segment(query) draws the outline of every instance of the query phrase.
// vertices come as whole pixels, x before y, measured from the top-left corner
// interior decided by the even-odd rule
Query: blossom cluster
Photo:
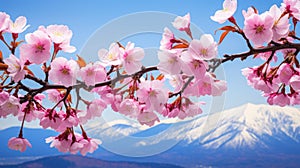
[[[249,85],[250,85],[256,89],[262,91],[263,96],[267,97],[267,102],[272,105],[286,106],[287,105],[300,105],[299,84],[299,63],[297,59],[296,49],[283,49],[277,51],[258,54],[254,57],[263,59],[267,62],[257,67],[247,68],[243,70],[243,74],[247,77]],[[291,34],[289,20],[291,18],[299,20],[300,18],[300,2],[298,1],[286,0],[282,3],[280,8],[275,5],[272,6],[269,11],[259,14],[251,8],[246,12],[243,13],[245,18],[245,23],[244,31],[247,38],[253,42],[253,44],[260,46],[266,44],[270,46],[280,44],[294,43],[294,39],[288,36]],[[279,56],[282,56],[282,60],[279,65],[272,66],[271,61],[277,61]]]
[[[248,84],[258,90],[262,91],[268,103],[282,106],[300,104],[300,66],[297,56],[300,50],[299,44],[295,44],[295,40],[299,40],[295,31],[295,27],[300,18],[300,0],[284,0],[280,8],[275,5],[265,12],[260,14],[253,6],[242,12],[245,20],[243,29],[238,25],[233,15],[236,11],[237,5],[237,0],[224,0],[223,9],[218,11],[210,19],[222,24],[228,20],[234,26],[224,26],[218,30],[224,31],[217,43],[211,34],[202,34],[199,39],[194,38],[190,27],[191,21],[190,13],[176,17],[172,24],[174,28],[185,33],[189,39],[178,38],[171,29],[165,26],[162,36],[158,53],[159,62],[157,66],[147,67],[142,66],[142,60],[145,56],[144,49],[137,47],[131,41],[124,45],[118,42],[112,43],[108,49],[99,49],[98,54],[99,60],[87,64],[81,56],[69,59],[57,56],[59,52],[75,53],[76,48],[70,44],[73,34],[67,25],[58,25],[40,26],[33,32],[25,35],[25,41],[19,40],[19,34],[25,31],[29,26],[25,17],[20,15],[14,22],[5,12],[0,12],[0,39],[11,53],[3,57],[0,51],[0,68],[3,72],[0,77],[0,117],[5,118],[10,115],[16,116],[22,123],[18,136],[10,139],[8,143],[9,148],[23,152],[31,143],[23,137],[24,122],[39,121],[40,126],[46,129],[50,128],[58,132],[59,136],[46,138],[46,142],[60,151],[75,154],[79,152],[84,155],[97,149],[101,141],[88,136],[83,127],[85,123],[96,117],[101,117],[103,111],[109,107],[114,111],[137,120],[142,125],[152,126],[159,122],[161,117],[184,119],[190,117],[194,117],[202,113],[201,107],[205,102],[196,102],[192,97],[213,96],[220,96],[227,88],[226,81],[218,79],[214,71],[220,64],[238,58],[245,59],[250,56],[264,60],[263,65],[243,69],[242,73],[248,79]],[[242,36],[250,50],[242,54],[226,55],[222,58],[218,58],[218,47],[229,32],[233,32]],[[84,97],[83,92],[87,92],[96,96],[92,100]],[[40,67],[41,74],[31,70],[33,66]],[[11,34],[12,40],[8,44],[6,34]],[[80,127],[82,134],[75,132],[74,127]],[[290,19],[294,24],[294,30],[291,31]],[[35,87],[31,86],[28,81],[35,82]],[[52,103],[50,107],[45,105],[50,102]]]
[[[300,19],[300,1],[296,0],[284,0],[280,7],[274,5],[266,12],[259,14],[258,10],[253,7],[249,7],[247,11],[243,10],[242,13],[244,17],[244,28],[240,29],[232,15],[233,15],[236,10],[236,0],[225,0],[223,5],[224,9],[216,12],[212,19],[220,23],[224,23],[227,19],[237,27],[232,28],[241,34],[245,35],[245,38],[255,46],[259,50],[260,48],[267,47],[271,48],[280,45],[288,45],[295,42],[296,38],[292,36],[295,34],[295,30],[290,31],[291,24],[290,23],[290,18],[295,25]],[[249,85],[258,90],[262,91],[263,96],[267,97],[267,102],[271,105],[277,105],[281,106],[292,105],[299,105],[300,103],[299,87],[300,87],[299,78],[300,66],[297,57],[299,50],[287,47],[286,49],[271,50],[254,54],[254,58],[258,59],[259,58],[265,61],[262,65],[250,68],[246,68],[242,70],[243,75],[247,78]],[[253,52],[254,48],[249,42],[248,46]],[[280,60],[280,64],[274,66]]]
[[[158,56],[160,61],[157,67],[143,67],[141,62],[145,55],[144,50],[129,41],[125,47],[120,42],[112,43],[108,49],[99,49],[98,54],[99,60],[88,64],[79,55],[77,60],[57,56],[59,51],[71,53],[75,52],[76,48],[70,45],[72,32],[66,25],[58,25],[40,26],[35,32],[26,34],[24,44],[18,42],[19,33],[23,32],[28,27],[25,17],[19,17],[14,24],[13,29],[4,25],[1,33],[2,41],[6,42],[3,33],[12,33],[13,45],[8,47],[11,51],[9,57],[2,59],[1,64],[7,66],[3,78],[0,95],[1,100],[0,117],[6,117],[11,114],[18,117],[22,124],[19,136],[10,140],[8,144],[11,149],[23,151],[31,144],[23,137],[22,130],[24,122],[39,121],[40,126],[45,129],[50,128],[60,133],[57,137],[50,137],[45,141],[51,143],[50,147],[56,147],[60,152],[80,153],[84,155],[88,152],[92,152],[97,148],[101,141],[96,139],[89,138],[85,132],[82,125],[92,118],[100,117],[103,110],[110,106],[114,111],[135,119],[140,123],[151,126],[160,121],[159,115],[171,118],[176,117],[182,119],[195,116],[202,113],[201,106],[204,102],[193,102],[189,97],[210,95],[217,96],[226,90],[226,82],[217,79],[215,74],[207,71],[209,60],[218,57],[217,44],[211,35],[207,34],[202,35],[200,39],[193,39],[190,27],[190,14],[176,17],[172,25],[180,31],[185,31],[193,40],[176,39],[173,33],[167,27],[164,31]],[[45,76],[44,80],[29,69],[33,65],[39,65]],[[86,99],[79,94],[80,90],[87,91],[97,95],[95,99],[91,100]],[[42,86],[36,89],[24,84],[22,80],[30,80]],[[50,108],[44,106],[46,99],[50,100],[54,105]],[[73,127],[81,127],[82,134],[75,133]],[[11,19],[7,14],[1,13],[5,21]],[[159,71],[156,78],[149,72],[154,70]],[[78,109],[78,103],[83,103],[86,109]],[[164,87],[165,82],[170,82],[172,88]],[[19,57],[14,52],[19,46]],[[6,81],[10,77],[12,82]]]

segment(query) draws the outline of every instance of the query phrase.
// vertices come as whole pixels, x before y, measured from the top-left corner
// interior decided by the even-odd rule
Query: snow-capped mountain
[[[149,161],[154,160],[165,163],[175,163],[183,166],[194,167],[201,165],[223,167],[264,167],[268,166],[275,167],[298,167],[300,164],[300,110],[293,107],[283,107],[264,105],[245,104],[245,105],[220,112],[202,116],[192,120],[173,123],[162,123],[150,128],[145,127],[141,127],[132,123],[123,121],[121,124],[117,122],[104,129],[99,129],[99,127],[89,128],[89,134],[103,140],[103,147],[107,150],[113,153],[138,158],[123,157],[119,156],[119,160]],[[94,156],[99,157],[103,157],[107,156],[97,152]],[[116,138],[108,138],[112,133]]]
[[[116,122],[112,125],[107,124],[99,127],[94,125],[87,130],[94,136],[98,136],[100,139],[104,137],[123,137],[121,138],[136,137],[137,134],[142,138],[144,133],[148,136],[133,142],[135,144],[128,144],[126,145],[138,146],[140,145],[145,146],[158,144],[167,141],[183,141],[187,144],[198,144],[205,148],[214,149],[222,148],[226,147],[231,148],[240,148],[245,147],[250,148],[259,147],[268,149],[267,138],[279,141],[286,141],[287,139],[296,143],[300,143],[300,110],[292,107],[283,107],[264,105],[245,104],[245,105],[228,110],[200,117],[193,120],[164,125],[165,125],[163,130],[159,125],[147,129],[131,123],[123,121]],[[152,132],[157,133],[150,136],[148,132]]]
[[[283,108],[276,106],[260,105],[246,104],[246,105],[223,112],[218,124],[217,127],[209,131],[210,133],[203,136],[199,137],[199,141],[204,147],[209,148],[215,148],[226,147],[237,148],[246,147],[251,148],[258,147],[267,148],[271,147],[264,141],[267,140],[267,137],[276,140],[284,142],[288,139],[296,143],[300,143],[300,110],[295,108],[287,107]]]
[[[104,160],[146,162],[166,163],[178,165],[185,167],[202,167],[200,166],[226,167],[299,167],[300,163],[300,110],[292,107],[281,107],[275,106],[246,104],[246,105],[223,111],[201,116],[195,119],[175,123],[175,120],[164,121],[152,127],[142,126],[133,120],[125,119],[106,121],[102,118],[86,124],[85,128],[89,136],[101,139],[103,143],[94,153],[88,156],[104,159]],[[25,153],[21,153],[14,151],[8,149],[6,143],[0,143],[0,155],[4,160],[0,159],[0,163],[7,163],[7,159],[14,156],[23,157],[38,157],[48,155],[58,154],[57,149],[49,148],[49,144],[43,144],[45,138],[51,136],[56,136],[57,133],[49,130],[35,129],[25,129],[24,132],[32,144],[33,148],[28,148]],[[7,142],[10,137],[14,136],[18,132],[19,128],[15,127],[0,131],[0,138],[1,142]]]

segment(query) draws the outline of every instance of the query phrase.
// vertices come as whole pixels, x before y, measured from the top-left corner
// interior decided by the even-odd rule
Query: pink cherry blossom
[[[300,96],[299,92],[296,92],[294,93],[288,96],[290,96],[290,105],[300,105]]]
[[[150,112],[149,111],[145,112],[141,112],[138,116],[138,118],[137,118],[140,123],[140,124],[144,125],[144,124],[149,126],[153,126],[155,123],[155,121],[159,122],[160,121],[156,114],[154,112]]]
[[[71,147],[70,145],[69,152],[72,154],[76,154],[77,153],[84,147],[85,143],[88,143],[85,141],[74,141],[76,142],[72,142]]]
[[[4,32],[8,30],[10,20],[10,16],[3,12],[0,12],[0,33],[1,35],[3,31]]]
[[[79,118],[77,116],[77,111],[74,109],[68,109],[68,111],[67,112],[60,110],[62,111],[57,112],[57,113],[60,117],[62,120],[61,124],[58,126],[59,127],[54,130],[61,132],[65,130],[69,127],[78,126],[79,122]]]
[[[200,80],[196,81],[195,84],[197,86],[199,94],[200,95],[204,96],[205,95],[212,95],[212,90],[213,80],[212,76],[208,73],[207,72],[202,80]]]
[[[122,95],[118,94],[117,94],[112,98],[114,98],[112,102],[110,103],[111,105],[112,110],[114,110],[116,112],[120,111],[119,110],[120,105],[122,101]]]
[[[26,60],[27,60],[32,63],[39,64],[46,62],[50,57],[50,53],[51,41],[47,34],[39,30],[36,31],[32,33],[26,34],[25,38],[27,43],[28,44],[23,44],[20,48],[20,55],[21,59]]]
[[[216,80],[216,78],[212,84],[212,94],[210,95],[215,96],[219,96],[223,94],[227,89],[227,82],[223,80]]]
[[[73,35],[72,31],[67,27],[69,26],[61,25],[50,25],[46,27],[48,28],[42,27],[44,26],[39,27],[39,30],[41,30],[47,33],[51,39],[51,41],[55,44],[54,46],[56,51],[61,50],[65,52],[72,53],[76,51],[76,49],[74,46],[70,46],[70,42]]]
[[[201,36],[200,40],[194,39],[191,42],[189,46],[188,51],[193,54],[194,58],[198,60],[209,60],[214,58],[218,55],[217,44],[214,40],[211,34],[205,34]]]
[[[84,142],[84,146],[80,149],[80,153],[84,156],[88,153],[92,153],[97,149],[100,144],[102,144],[102,141],[98,139],[89,138],[87,139],[83,139],[79,141],[81,142],[83,141]]]
[[[106,72],[104,68],[100,62],[96,62],[94,63],[90,63],[80,69],[79,74],[80,76],[87,86],[92,86],[96,84],[96,83],[103,82],[106,78]]]
[[[289,20],[288,15],[285,15],[282,17],[283,12],[275,5],[273,5],[270,9],[269,14],[275,19],[274,22],[273,29],[272,27],[273,33],[273,41],[279,42],[278,41],[282,38],[286,38],[288,36],[290,24],[289,25]]]
[[[155,111],[160,112],[162,111],[164,106],[168,99],[168,90],[163,88],[163,81],[155,80],[152,81],[144,81],[139,84],[139,89],[136,93],[138,98],[139,98],[139,101],[144,102],[146,105],[146,109],[149,111],[157,110]]]
[[[42,101],[45,97],[45,95],[41,94],[37,94],[34,98],[35,102],[32,102],[29,107],[28,104],[28,102],[21,104],[21,112],[18,113],[18,117],[19,121],[22,121],[25,114],[26,112],[26,116],[25,121],[30,122],[37,119],[41,119],[44,115],[46,111],[45,109],[40,106],[42,103]]]
[[[28,140],[24,138],[12,137],[14,138],[9,139],[8,143],[8,147],[13,150],[18,150],[22,152],[24,152],[26,150],[27,146],[32,147],[32,146]]]
[[[0,117],[5,117],[10,114],[15,115],[13,116],[17,116],[19,113],[21,109],[21,106],[19,102],[19,99],[14,96],[10,95],[7,100],[1,102],[0,111]],[[8,96],[6,95],[1,95],[3,96],[3,98]]]
[[[2,117],[6,118],[6,116],[10,114],[9,111],[5,110],[2,109],[2,106],[8,101],[9,97],[9,93],[5,92],[6,91],[1,91],[0,94],[0,117]]]
[[[293,75],[290,79],[289,84],[290,82],[290,86],[297,92],[300,92],[300,75]]]
[[[270,52],[260,53],[255,56],[255,58],[259,58],[265,61],[267,61],[270,57],[272,53],[271,50]],[[271,61],[276,62],[277,62],[278,58],[275,52],[274,54]]]
[[[186,15],[182,17],[183,16],[177,16],[174,21],[173,23],[172,21],[173,26],[177,29],[181,31],[189,31],[190,27],[190,15],[188,12]]]
[[[57,137],[49,137],[47,138],[46,139],[46,143],[51,143],[50,146],[51,148],[55,147],[55,148],[59,150],[57,151],[63,152],[65,153],[70,151],[70,147],[72,143],[72,140],[70,139],[60,139]],[[67,136],[69,137],[68,134]]]
[[[164,29],[164,33],[162,34],[162,38],[160,42],[160,50],[169,50],[171,49],[173,44],[172,40],[176,39],[175,38],[173,32],[166,27]]]
[[[122,64],[124,67],[127,74],[132,74],[140,70],[142,66],[141,60],[143,59],[145,54],[143,49],[139,47],[134,47],[134,43],[128,42],[128,43],[125,48],[126,49],[121,49],[122,57]]]
[[[70,41],[72,37],[73,33],[72,32],[68,27],[69,26],[61,25],[50,25],[48,26],[47,26],[46,30],[52,41],[53,42],[57,44],[63,43],[65,41]]]
[[[138,114],[139,116],[140,110],[138,102],[132,99],[124,99],[120,104],[119,113],[120,111],[120,113],[133,118],[137,118]]]
[[[183,96],[187,97],[190,96],[200,96],[199,91],[199,89],[197,83],[198,82],[202,80],[197,80],[197,82],[194,78],[187,86],[183,93]]]
[[[176,55],[178,54],[168,50],[163,50],[165,51],[158,51],[158,57],[159,61],[158,68],[162,73],[166,74],[175,75],[180,73],[181,72],[181,68],[183,63],[181,59],[178,55]]]
[[[87,122],[89,120],[95,117],[100,117],[101,115],[105,108],[106,110],[107,105],[105,101],[101,99],[95,99],[87,106],[87,110],[80,113],[77,112],[77,115],[79,119],[81,124],[83,124]]]
[[[92,92],[96,92],[99,96],[100,94],[101,99],[106,103],[109,104],[113,103],[115,95],[113,92],[114,92],[112,88],[108,86],[105,86],[101,87],[97,87],[92,90]]]
[[[290,105],[290,99],[286,94],[282,93],[272,93],[274,94],[270,94],[267,100],[270,105],[278,105],[282,107],[287,106],[285,105]]]
[[[100,49],[98,52],[98,56],[100,60],[101,61],[106,64],[109,65],[113,65],[118,66],[116,65],[121,65],[122,62],[121,57],[121,52],[120,48],[117,43],[112,43],[109,48],[109,50],[104,49]]]
[[[76,82],[76,78],[78,74],[79,68],[79,67],[76,61],[72,60],[67,60],[66,58],[62,57],[56,57],[51,64],[51,69],[49,72],[49,79],[55,83],[65,85],[66,87],[74,85]]]
[[[298,0],[283,0],[283,3],[281,4],[281,8],[287,12],[292,16],[296,18],[298,20],[300,20],[300,1]]]
[[[258,75],[259,71],[258,67],[254,67],[252,68],[248,68],[242,69],[242,74],[247,78],[248,82],[249,85],[258,90],[260,90],[264,92],[265,93],[270,93],[278,89],[279,86],[274,83],[271,84],[270,82],[265,80],[262,76]]]
[[[174,92],[177,92],[181,90],[184,84],[183,75],[179,74],[180,75],[167,75],[165,76],[168,80],[170,84],[174,89]]]
[[[277,72],[278,75],[281,82],[287,85],[289,84],[289,81],[291,77],[292,77],[294,73],[292,68],[291,65],[287,64],[288,63],[283,63],[279,68]]]
[[[205,73],[204,77],[200,79],[196,79],[192,80],[185,90],[184,92],[184,96],[188,97],[189,96],[202,96],[209,95],[218,96],[220,95],[227,89],[226,82],[221,80],[216,80],[209,72]]]
[[[237,8],[237,0],[224,0],[223,5],[223,9],[221,10],[216,11],[214,15],[214,16],[209,17],[212,19],[212,20],[221,24],[223,23],[232,16],[235,12]]]
[[[187,117],[187,113],[186,112],[182,110],[178,110],[177,118],[178,117],[180,119],[185,119]]]
[[[5,91],[1,91],[0,94],[0,107],[8,100],[10,95],[9,94],[9,93]]]
[[[165,111],[164,110],[162,114],[164,117],[173,118],[178,117],[179,113],[183,112],[178,108],[173,108],[175,109],[171,109],[171,111],[167,111],[169,110],[167,108]],[[183,118],[185,118],[184,116]]]
[[[195,57],[191,52],[187,51],[185,52],[183,52],[181,56],[183,62],[184,62],[182,66],[181,65],[182,70],[186,75],[193,76],[197,79],[202,79],[204,76],[208,67],[207,63],[202,60],[198,59],[195,59]]]
[[[245,24],[244,31],[245,34],[247,38],[253,42],[255,46],[263,45],[265,42],[268,43],[272,40],[273,34],[272,28],[273,28],[274,23],[274,19],[269,13],[265,13],[260,15],[257,14],[253,14],[245,19],[244,24]]]
[[[102,143],[101,140],[89,138],[85,136],[85,138],[81,135],[77,133],[72,133],[68,130],[66,130],[66,131],[60,134],[60,135],[56,137],[52,137],[46,138],[46,143],[51,143],[50,145],[51,149],[53,147],[57,148],[60,152],[70,152],[71,154],[75,154],[78,152],[79,152],[83,155],[85,155],[89,152],[90,153],[94,152],[98,147],[98,145]]]
[[[55,130],[57,130],[62,123],[62,116],[54,110],[50,109],[47,109],[44,115],[40,120],[40,125],[45,129],[50,127],[51,128]]]
[[[50,89],[45,92],[48,94],[48,99],[53,102],[56,103],[57,103],[62,99],[63,99],[65,95],[65,91],[64,90]],[[61,107],[63,104],[63,102],[62,102],[58,104],[57,107]]]
[[[257,14],[254,9],[253,7],[250,7],[246,10],[248,11],[242,10],[242,15],[243,13],[244,19],[245,19],[252,15],[253,14]]]
[[[93,100],[91,104],[88,106],[87,111],[92,117],[97,117],[95,116],[99,117],[101,116],[104,109],[106,109],[107,105],[102,99],[97,99]]]
[[[8,65],[8,69],[6,70],[11,74],[9,74],[15,82],[19,82],[20,80],[24,79],[26,72],[23,68],[24,68],[24,63],[22,62],[16,57],[12,54],[9,57],[9,58],[4,59],[4,62]]]
[[[16,22],[14,22],[10,20],[8,32],[16,34],[18,34],[23,32],[30,26],[25,24],[27,24],[27,20],[26,17],[22,16],[18,17],[15,21]]]
[[[206,104],[203,102],[199,102],[197,103],[193,103],[187,104],[189,105],[185,107],[185,112],[187,117],[193,117],[197,115],[202,114],[203,111],[202,110],[200,107],[200,105]]]

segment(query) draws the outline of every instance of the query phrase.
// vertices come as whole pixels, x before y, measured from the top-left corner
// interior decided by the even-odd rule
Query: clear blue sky
[[[35,0],[28,0],[24,1],[18,0],[12,0],[8,1],[2,1],[0,11],[6,12],[14,19],[22,14],[27,17],[30,27],[25,33],[31,32],[37,29],[39,25],[62,24],[68,25],[74,34],[73,38],[71,43],[78,48],[77,54],[81,52],[80,51],[90,36],[99,28],[112,20],[122,16],[138,12],[149,11],[156,11],[169,13],[177,15],[183,15],[188,12],[191,14],[192,22],[206,33],[213,33],[218,28],[222,26],[210,20],[210,16],[214,14],[214,12],[222,7],[223,0],[212,0],[208,1],[190,0],[183,1],[165,0],[153,0],[149,1],[133,0],[123,1],[119,0],[109,1],[92,0],[86,1],[67,0],[63,1],[55,0],[45,0],[41,1]],[[223,65],[228,83],[228,90],[226,94],[225,108],[234,107],[246,103],[266,103],[265,99],[261,97],[259,92],[254,90],[248,86],[245,79],[241,74],[241,69],[250,66],[257,64],[258,62],[253,63],[251,59],[241,63],[238,59],[233,63],[227,63]],[[235,15],[239,24],[243,27],[241,10],[246,9],[252,5],[256,7],[262,12],[269,9],[270,6],[276,3],[279,7],[282,0],[247,0],[238,0],[238,9]],[[244,51],[246,49],[244,43],[238,35],[229,35],[228,37],[219,48],[220,55]],[[139,39],[136,37],[136,46],[142,46],[149,47],[148,43],[153,47],[158,47],[160,37],[159,37]],[[117,28],[121,30],[131,25],[124,25]],[[220,32],[214,35],[215,39],[219,38]],[[170,22],[165,24],[169,26]],[[141,45],[137,42],[143,42]],[[3,48],[1,43],[0,47]],[[150,40],[156,40],[154,42]]]

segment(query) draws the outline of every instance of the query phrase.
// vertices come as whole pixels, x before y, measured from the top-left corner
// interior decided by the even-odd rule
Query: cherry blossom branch
[[[65,105],[65,102],[67,99],[72,89],[72,87],[68,87],[66,92],[63,98],[56,103],[52,108],[52,112],[61,102],[64,102]]]
[[[226,58],[220,60],[222,61],[220,62],[224,63],[228,61],[232,61],[238,58],[242,59],[240,60],[244,60],[248,57],[255,54],[263,53],[272,51],[277,51],[283,49],[295,49],[300,50],[300,43],[283,43],[285,44],[269,46],[262,48],[255,48],[251,49],[247,52],[242,53],[238,54],[229,55],[225,54],[224,57]]]
[[[170,94],[169,97],[169,98],[179,95],[181,95],[188,86],[192,81],[195,77],[194,76],[190,76],[192,77],[188,77],[190,78],[186,81],[181,90],[175,93]]]
[[[250,56],[261,53],[269,52],[273,52],[284,49],[293,49],[300,50],[300,43],[289,43],[289,42],[282,44],[276,43],[275,45],[269,46],[262,48],[249,48],[249,51],[237,54],[234,54],[230,55],[226,54],[225,53],[224,58],[218,59],[213,59],[209,61],[209,62],[213,63],[209,65],[209,67],[208,71],[213,72],[215,71],[217,67],[224,63],[228,61],[232,61],[236,59],[239,59],[244,60],[248,58]],[[296,55],[299,53],[297,52],[294,54]]]
[[[31,75],[27,75],[29,74],[25,75],[25,78],[32,80],[35,82],[36,82],[41,85],[43,86],[46,85],[46,82],[42,80]]]
[[[22,121],[19,134],[18,137],[19,138],[23,138],[23,129],[26,116],[26,115],[29,109],[30,103],[31,102],[28,103],[26,108],[28,109],[24,111],[24,115]]]
[[[300,37],[294,36],[296,35],[291,35],[291,37],[295,39],[300,40]]]
[[[25,96],[20,98],[20,103],[24,103],[24,102],[28,101],[28,97],[31,96],[33,97],[39,93],[41,93],[47,90],[54,89],[65,89],[69,90],[83,88],[89,91],[95,88],[103,86],[113,85],[117,83],[117,82],[126,78],[132,77],[135,78],[139,78],[144,74],[149,72],[158,70],[159,69],[155,66],[152,66],[148,67],[144,67],[139,71],[133,74],[129,75],[119,75],[113,79],[103,82],[98,83],[93,86],[88,86],[84,83],[75,84],[75,85],[68,87],[67,87],[63,85],[57,85],[49,84],[38,78],[34,77],[30,75],[26,75],[26,78],[30,79],[42,85],[42,87],[37,89],[31,89],[27,87],[23,84],[21,82],[20,87],[20,88],[28,92]]]

